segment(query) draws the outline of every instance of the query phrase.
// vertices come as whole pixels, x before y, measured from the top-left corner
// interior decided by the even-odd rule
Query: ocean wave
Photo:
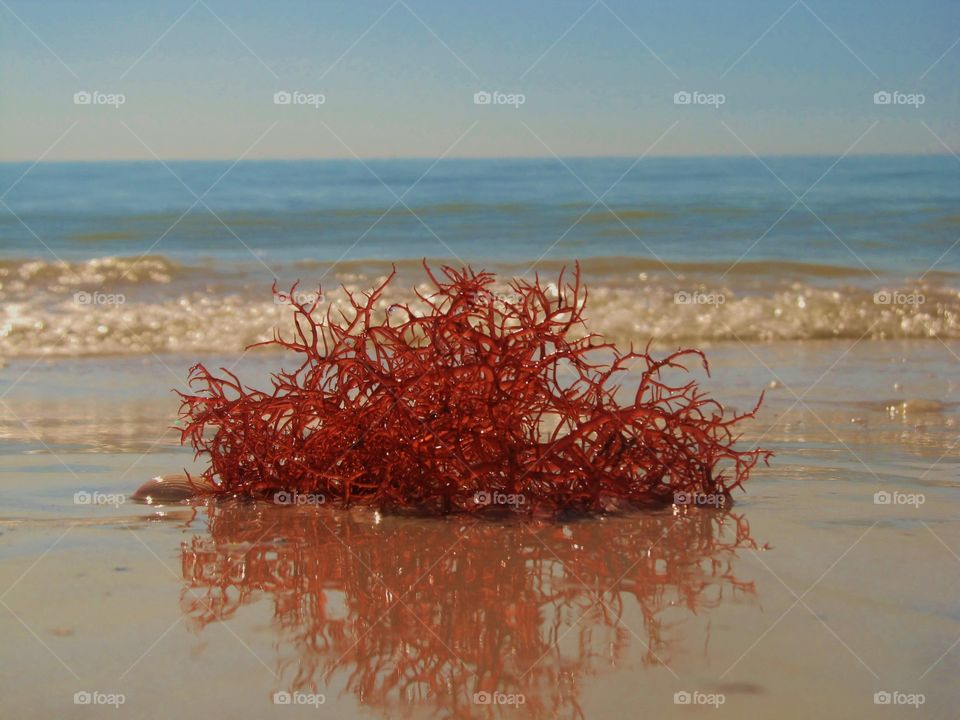
[[[500,261],[475,264],[475,268],[485,268],[505,275],[546,276],[555,275],[565,269],[569,271],[578,263],[585,279],[591,282],[598,279],[605,284],[621,284],[634,285],[638,281],[648,281],[649,275],[659,273],[670,275],[678,281],[689,278],[735,278],[739,284],[752,279],[761,280],[769,286],[788,284],[796,280],[845,279],[852,281],[877,278],[870,270],[861,265],[849,266],[791,260],[762,260],[685,262],[660,260],[654,258],[611,255],[587,257],[579,259],[542,259],[535,261]],[[366,259],[332,261],[305,259],[293,263],[294,268],[307,272],[327,272],[333,269],[336,273],[382,275],[396,268],[402,273],[420,273],[424,260],[420,258],[403,258],[394,260]],[[930,279],[940,281],[960,278],[960,273],[933,270],[924,276]],[[449,257],[426,258],[430,266],[458,265]]]
[[[56,292],[58,288],[89,286],[115,286],[119,284],[130,285],[141,283],[169,283],[183,268],[178,264],[164,257],[147,255],[142,257],[102,257],[78,262],[33,260],[0,260],[0,300],[9,300],[43,291]]]
[[[857,288],[824,288],[797,282],[789,288],[766,295],[743,295],[723,286],[690,285],[678,290],[660,286],[649,286],[638,292],[595,286],[590,293],[591,313],[600,332],[623,341],[653,338],[662,341],[721,341],[764,342],[786,340],[849,339],[943,339],[960,337],[960,296],[957,291],[923,284],[874,290]]]
[[[805,263],[742,263],[724,276],[719,263],[672,264],[673,274],[651,259],[591,258],[580,263],[589,290],[588,317],[591,329],[619,343],[646,344],[650,339],[666,344],[724,341],[760,342],[836,338],[867,339],[960,339],[960,296],[945,273],[910,283],[864,281],[866,271]],[[164,257],[105,258],[75,263],[31,261],[0,261],[0,358],[35,356],[76,356],[178,352],[202,354],[240,351],[247,345],[271,338],[276,330],[289,330],[293,309],[270,294],[270,280],[249,274],[212,282],[209,268],[182,266]],[[352,261],[335,265],[304,260],[294,270],[306,280],[323,276],[322,306],[344,307],[347,291],[362,292],[381,282],[394,265],[401,274],[379,302],[383,312],[393,303],[410,301],[412,284],[423,279],[420,261],[407,260],[398,262]],[[560,260],[537,266],[545,282],[556,277]],[[497,268],[506,276],[523,274],[530,268],[518,263]]]

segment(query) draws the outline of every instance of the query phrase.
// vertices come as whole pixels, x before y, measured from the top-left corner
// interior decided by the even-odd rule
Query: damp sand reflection
[[[523,707],[524,717],[583,717],[580,701],[585,681],[631,663],[671,674],[671,646],[686,617],[708,613],[730,598],[755,600],[755,586],[736,577],[737,552],[755,546],[744,517],[697,509],[551,522],[386,516],[367,511],[336,511],[325,507],[291,508],[259,503],[212,503],[198,510],[207,517],[207,533],[196,535],[182,546],[182,611],[198,634],[211,624],[232,619],[245,605],[272,604],[277,692],[321,694],[329,706],[345,695],[385,716],[428,714],[452,717],[482,717]],[[707,638],[697,638],[693,644],[707,652]]]

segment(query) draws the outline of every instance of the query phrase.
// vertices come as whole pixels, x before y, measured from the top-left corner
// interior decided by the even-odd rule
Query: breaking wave
[[[584,281],[590,288],[588,314],[591,329],[619,343],[733,341],[756,342],[787,340],[960,338],[960,297],[953,274],[931,273],[922,279],[875,278],[867,270],[793,262],[745,262],[731,269],[719,263],[673,264],[667,269],[655,260],[631,258],[590,258],[581,263]],[[261,267],[240,272],[215,266],[185,266],[158,255],[139,258],[104,257],[80,262],[0,261],[0,358],[35,356],[83,356],[107,354],[216,353],[239,351],[288,327],[292,308],[270,293],[271,278]],[[385,278],[393,263],[369,260],[336,264],[302,261],[286,267],[282,283],[302,278],[304,291],[319,280],[323,286],[322,304],[336,306],[345,301],[346,291],[365,291]],[[410,300],[412,284],[423,282],[418,260],[396,262],[400,275],[380,302],[384,312],[393,302]],[[505,276],[534,273],[527,265],[516,263],[493,267]],[[554,280],[562,262],[539,263],[541,278]]]

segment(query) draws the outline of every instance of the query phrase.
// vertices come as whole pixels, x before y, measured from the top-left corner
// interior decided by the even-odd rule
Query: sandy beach
[[[273,694],[290,692],[292,718],[327,713],[363,717],[477,717],[473,693],[489,692],[493,714],[544,717],[605,717],[637,711],[676,712],[674,693],[690,693],[690,704],[714,704],[716,717],[757,716],[806,717],[815,712],[852,717],[905,710],[874,705],[878,691],[923,697],[922,717],[942,717],[959,699],[949,680],[958,660],[950,650],[960,631],[951,596],[960,573],[956,462],[949,452],[956,434],[957,388],[945,374],[960,346],[919,342],[717,344],[708,350],[714,372],[709,384],[728,405],[744,407],[762,382],[767,402],[744,442],[761,442],[778,454],[726,511],[691,508],[556,522],[400,517],[359,510],[233,502],[154,508],[123,499],[146,477],[194,467],[192,457],[149,419],[170,416],[175,400],[165,388],[189,361],[182,357],[43,361],[10,390],[3,419],[4,474],[22,481],[3,485],[2,547],[6,653],[17,660],[2,677],[5,705],[11,713],[84,718],[92,709],[74,704],[74,692],[123,694],[125,711],[144,718],[278,712]],[[276,357],[246,355],[241,371],[255,377]],[[15,360],[1,371],[8,388],[30,364]],[[95,504],[74,504],[74,493],[84,491]],[[40,698],[32,680],[40,672],[46,681]]]

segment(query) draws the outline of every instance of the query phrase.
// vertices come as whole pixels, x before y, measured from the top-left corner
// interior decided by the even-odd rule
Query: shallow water
[[[138,717],[308,717],[323,713],[339,717],[618,717],[638,714],[785,717],[950,716],[960,701],[954,678],[960,668],[960,555],[957,442],[960,389],[951,377],[960,348],[957,342],[850,340],[743,345],[732,341],[707,348],[714,374],[706,386],[729,406],[745,410],[766,387],[765,405],[743,439],[778,453],[727,511],[687,508],[600,518],[539,521],[402,517],[324,507],[229,502],[158,508],[122,502],[144,478],[198,467],[170,428],[178,402],[169,389],[184,379],[191,359],[180,355],[71,359],[14,359],[0,371],[0,498],[0,577],[4,707],[12,717],[112,717],[113,708],[74,705],[74,692],[121,693],[124,711]],[[278,356],[252,353],[208,359],[256,382]],[[874,694],[886,690],[923,706],[876,706]],[[285,707],[272,702],[279,691],[296,703],[320,703]],[[675,704],[675,692],[702,705],[691,709]],[[890,492],[891,504],[875,503],[876,492]]]

